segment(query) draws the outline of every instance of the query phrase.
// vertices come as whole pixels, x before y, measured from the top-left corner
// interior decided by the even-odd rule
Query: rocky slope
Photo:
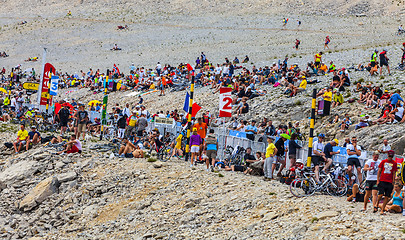
[[[346,203],[345,199],[320,195],[302,199],[293,198],[287,186],[275,181],[265,182],[259,177],[246,176],[240,173],[223,172],[213,173],[204,171],[202,165],[191,169],[184,161],[172,160],[166,163],[148,162],[144,159],[129,159],[111,158],[109,153],[96,152],[89,149],[90,143],[87,143],[81,158],[77,155],[58,156],[49,154],[50,149],[41,147],[16,156],[2,156],[0,161],[3,165],[0,175],[1,188],[0,221],[2,239],[130,239],[315,239],[336,238],[343,239],[357,239],[374,238],[396,239],[403,238],[404,220],[397,215],[380,216],[369,211],[364,213],[360,212],[361,204]]]

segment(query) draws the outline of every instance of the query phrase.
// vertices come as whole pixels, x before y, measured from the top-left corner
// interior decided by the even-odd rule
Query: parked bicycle
[[[296,197],[303,197],[310,196],[317,192],[327,193],[332,196],[344,196],[347,192],[347,184],[343,181],[339,179],[334,178],[330,173],[324,174],[320,174],[320,178],[321,184],[317,184],[315,178],[315,174],[312,169],[307,167],[308,168],[304,168],[303,178],[298,178],[293,180],[290,185],[290,192]]]

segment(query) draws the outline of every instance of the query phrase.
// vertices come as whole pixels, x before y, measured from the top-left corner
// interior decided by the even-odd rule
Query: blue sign
[[[52,76],[51,78],[50,87],[49,94],[53,96],[56,96],[58,91],[59,76]]]

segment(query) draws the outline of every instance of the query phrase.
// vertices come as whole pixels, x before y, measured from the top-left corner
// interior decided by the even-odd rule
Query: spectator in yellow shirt
[[[326,92],[323,95],[324,103],[323,116],[331,115],[330,114],[330,110],[332,98],[332,88],[330,87],[328,87]]]
[[[344,100],[343,99],[343,95],[339,92],[337,91],[333,96],[333,100],[332,107],[335,107],[342,104]]]
[[[17,133],[17,141],[12,145],[14,145],[14,149],[17,154],[25,144],[28,137],[28,131],[26,130],[24,125],[22,125],[21,124],[20,129]],[[17,148],[18,145],[18,150]]]
[[[263,170],[264,172],[265,180],[271,180],[273,177],[273,168],[272,170],[273,162],[275,165],[276,161],[275,156],[277,152],[277,149],[273,143],[274,137],[272,136],[268,136],[267,139],[268,145],[266,149],[266,155],[265,153],[266,158],[264,162],[264,166]]]

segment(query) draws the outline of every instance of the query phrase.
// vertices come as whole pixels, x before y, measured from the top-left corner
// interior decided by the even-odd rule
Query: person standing
[[[202,117],[199,117],[197,121],[199,121],[192,127],[197,129],[197,134],[201,137],[202,141],[201,144],[203,144],[205,139],[208,127],[206,123],[204,122]],[[203,148],[203,146],[200,146],[200,155],[201,155]]]
[[[296,39],[295,42],[295,48],[297,51],[301,42],[300,41],[300,40]]]
[[[143,136],[143,132],[145,131],[147,126],[148,126],[148,122],[146,118],[144,113],[141,113],[141,115],[139,119],[138,119],[136,123],[137,127],[137,136]]]
[[[129,103],[126,103],[126,105],[124,109],[123,108],[122,113],[126,119],[127,118],[132,114],[130,114]]]
[[[314,56],[314,64],[317,70],[321,65],[322,61],[322,54],[324,53],[320,52],[318,53]]]
[[[377,204],[378,193],[377,178],[380,161],[379,160],[379,151],[374,151],[372,159],[369,159],[365,164],[363,170],[367,172],[366,181],[366,191],[364,199],[364,208],[363,212],[367,210],[368,199],[372,196],[372,201],[374,208],[373,212],[377,212],[379,208],[375,207]]]
[[[327,162],[327,160],[325,156],[324,150],[325,144],[324,146],[323,142],[325,135],[322,133],[318,135],[318,141],[315,141],[313,144],[311,161],[315,167],[314,173],[315,171],[315,177],[318,184],[320,183],[319,174],[319,166],[321,162]]]
[[[328,169],[328,168],[332,162],[332,156],[340,153],[340,150],[339,150],[335,152],[333,151],[333,147],[338,146],[339,142],[338,139],[333,139],[333,140],[325,145],[324,149],[325,157],[327,161],[327,164],[326,164],[324,169],[325,173]]]
[[[353,167],[357,169],[357,173],[358,181],[360,184],[362,181],[361,165],[360,164],[359,157],[361,154],[361,148],[357,143],[357,138],[352,136],[351,143],[352,144],[348,144],[346,148],[347,148],[347,153],[348,157],[347,164],[347,172],[349,176],[349,185],[352,185],[353,183],[352,177],[353,175],[352,171]]]
[[[77,115],[78,129],[77,127],[78,139],[76,140],[80,140],[80,135],[82,132],[83,140],[85,140],[85,136],[86,132],[87,122],[89,121],[88,112],[84,109],[84,105],[80,104],[82,105],[79,105],[79,112],[78,110],[76,117]]]
[[[193,128],[193,133],[191,137],[190,136],[190,141],[189,143],[191,147],[190,150],[191,154],[191,158],[190,167],[193,167],[194,163],[194,161],[197,161],[199,156],[200,149],[201,143],[202,145],[202,140],[200,136],[197,132],[197,128]]]
[[[379,192],[378,199],[376,204],[378,204],[384,195],[384,197],[383,204],[381,208],[381,215],[385,215],[385,214],[384,210],[391,196],[393,188],[393,183],[395,180],[395,178],[397,170],[397,164],[393,159],[395,153],[393,150],[389,150],[391,151],[388,151],[388,158],[384,160],[382,160],[378,167],[379,167],[377,175],[377,184]],[[377,208],[379,206],[373,205]]]
[[[279,135],[281,136],[280,137],[275,144],[275,146],[277,149],[276,155],[276,159],[273,163],[272,169],[272,173],[276,167],[276,162],[277,161],[280,162],[281,165],[279,170],[277,174],[277,176],[281,177],[282,176],[281,173],[283,169],[284,169],[286,164],[285,157],[285,152],[289,149],[285,149],[285,141],[290,139],[290,136],[284,133]]]
[[[297,149],[301,149],[302,147],[296,142],[297,136],[297,135],[295,132],[291,134],[291,136],[288,147],[289,149],[289,155],[290,163],[290,167],[295,166],[296,161],[297,157]]]
[[[387,56],[387,51],[386,49],[382,49],[384,50],[379,54],[380,60],[380,75],[382,75],[382,72],[383,66],[386,66],[388,71],[388,74],[391,75],[390,72],[389,63],[388,65],[389,58]]]
[[[58,118],[61,126],[60,135],[63,135],[66,131],[68,122],[70,115],[70,110],[69,110],[67,105],[64,105],[62,109],[58,112]]]
[[[255,135],[257,132],[257,127],[255,126],[256,122],[257,121],[253,120],[251,121],[251,125],[248,125],[245,130],[246,134],[246,136],[249,140],[254,141],[255,137]]]
[[[266,153],[265,155],[266,159],[265,159],[263,168],[264,176],[264,180],[269,180],[273,179],[273,163],[276,163],[275,158],[274,160],[276,153],[277,155],[277,149],[275,145],[273,143],[274,137],[272,136],[267,136],[267,141],[268,145],[266,149]]]
[[[126,124],[127,126],[126,120],[126,116],[121,113],[119,114],[119,118],[117,122],[118,134],[118,138],[122,140],[124,138],[125,134]]]
[[[377,64],[378,51],[376,48],[375,51],[372,53],[370,63],[372,68],[374,68],[378,63]]]
[[[323,112],[323,116],[327,116],[330,115],[330,111],[332,98],[332,87],[328,87],[326,92],[323,94],[324,104]]]
[[[207,152],[207,156],[208,158],[206,160],[207,171],[212,170],[212,172],[215,165],[217,155],[218,145],[218,141],[214,133],[214,129],[210,129],[209,133],[206,138],[205,145],[205,147]],[[211,165],[211,169],[210,168],[210,163]]]
[[[158,76],[160,76],[161,71],[162,67],[159,61],[156,66],[157,77]]]
[[[328,43],[329,44],[330,43],[330,39],[329,36],[326,36],[325,40],[324,49],[329,49]]]

